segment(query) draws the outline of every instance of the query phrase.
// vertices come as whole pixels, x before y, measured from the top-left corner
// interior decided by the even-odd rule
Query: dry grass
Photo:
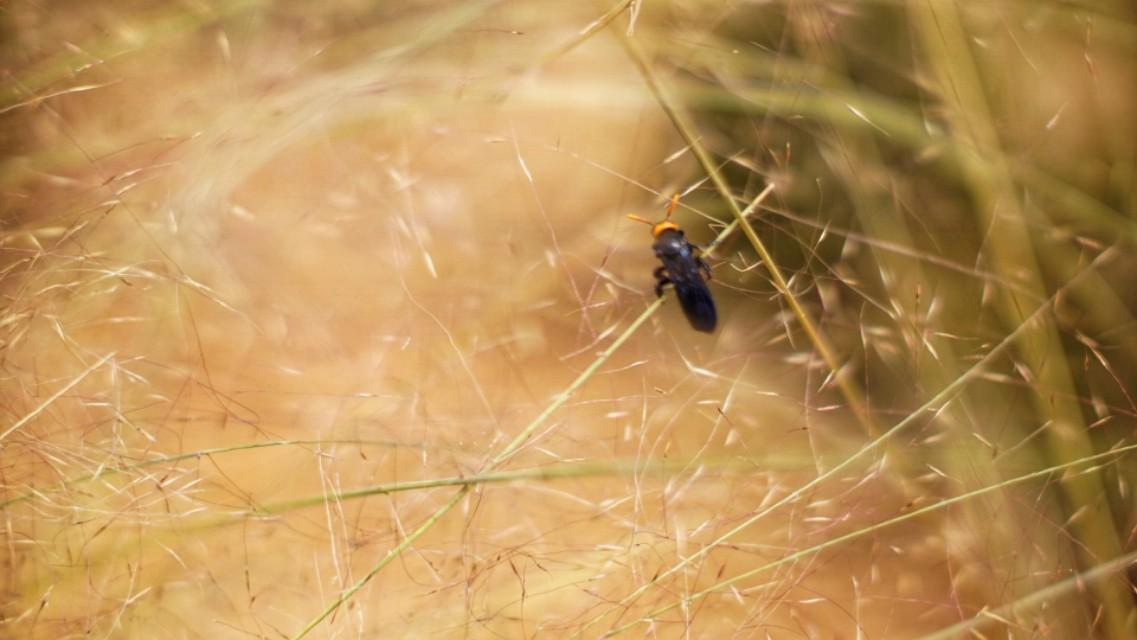
[[[767,638],[1132,637],[1137,624],[1129,569],[1137,559],[1132,460],[1137,349],[1132,282],[1137,235],[1136,18],[1128,6],[930,1],[862,3],[483,2],[100,4],[52,8],[16,1],[1,12],[3,172],[0,472],[4,580],[0,632],[4,637],[596,637],[604,634]],[[697,242],[713,242],[720,329],[710,337],[690,330],[674,302],[652,298],[650,237],[622,213],[654,217],[673,191],[685,194],[677,217]]]

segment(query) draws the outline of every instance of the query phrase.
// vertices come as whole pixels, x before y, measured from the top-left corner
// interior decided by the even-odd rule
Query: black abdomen
[[[673,284],[682,309],[692,327],[698,331],[707,332],[713,331],[717,322],[717,315],[713,298],[700,270],[706,266],[696,254],[696,249],[685,237],[682,231],[677,229],[668,229],[659,234],[653,246],[654,251],[663,264],[667,279]]]
[[[717,314],[714,302],[707,285],[700,279],[697,285],[677,286],[676,291],[681,306],[689,322],[694,329],[704,332],[713,332],[717,322]]]

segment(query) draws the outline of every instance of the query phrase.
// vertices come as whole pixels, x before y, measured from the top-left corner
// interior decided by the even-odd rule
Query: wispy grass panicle
[[[0,559],[0,637],[589,637],[614,635],[905,638],[967,635],[1131,638],[1137,618],[1131,579],[1137,353],[1131,274],[1137,266],[1137,148],[1133,128],[1137,15],[1123,2],[720,3],[706,0],[346,3],[202,2],[147,8],[120,1],[52,6],[16,0],[0,11],[0,168]],[[683,195],[673,217],[708,261],[718,321],[714,334],[692,331],[669,294],[656,299],[652,237],[625,214],[649,218],[677,191]]]

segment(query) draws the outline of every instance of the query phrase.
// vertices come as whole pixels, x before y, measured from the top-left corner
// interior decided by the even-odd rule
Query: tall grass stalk
[[[988,230],[986,249],[995,272],[1016,279],[1039,295],[1045,291],[1016,185],[1003,158],[1001,143],[970,48],[959,6],[950,0],[929,0],[909,5],[915,32],[938,82],[940,96],[949,107],[948,116],[953,125],[950,134],[989,162],[987,171],[968,171],[965,184],[971,193],[980,228]],[[1093,451],[1068,365],[1068,358],[1052,318],[1045,318],[1015,340],[1015,355],[1035,378],[1034,383],[1041,391],[1032,394],[1040,422],[1049,423],[1042,440],[1048,458],[1061,462],[1089,457]],[[1121,555],[1122,546],[1109,505],[1105,500],[1102,476],[1091,472],[1062,485],[1068,514],[1080,514],[1070,522],[1083,567],[1090,567]],[[1091,587],[1102,609],[1104,636],[1118,640],[1137,636],[1137,616],[1131,591],[1123,581],[1109,579],[1096,582]],[[1012,294],[996,294],[996,308],[1006,326],[1022,326],[1024,314],[1021,304]]]
[[[1137,298],[1128,286],[1137,263],[1137,141],[1133,135],[1137,10],[1129,3],[897,1],[776,3],[703,1],[284,3],[212,0],[150,8],[115,1],[51,7],[18,0],[0,12],[0,381],[0,636],[584,637],[645,632],[661,636],[946,637],[1009,635],[1137,637],[1132,589],[1137,355]],[[670,194],[682,187],[685,228],[711,255],[720,326],[712,335],[691,332],[669,297],[652,298],[649,240],[619,214]]]
[[[645,616],[610,630],[605,637],[620,635],[638,625],[651,622],[666,612],[686,607],[699,600],[779,567],[810,557],[837,546],[862,538],[916,518],[942,510],[950,506],[973,500],[1031,480],[1042,479],[1083,464],[1097,463],[1094,467],[1064,475],[1060,484],[1074,482],[1083,475],[1095,473],[1105,459],[1117,457],[1137,450],[1137,445],[1129,445],[1106,452],[1067,462],[1005,480],[992,485],[969,491],[869,526],[831,538],[825,542],[798,550],[776,560],[743,572],[728,579],[719,581],[674,603],[654,610]],[[1029,609],[1075,586],[1081,588],[1080,577],[1087,576],[1093,582],[1122,570],[1132,564],[1137,556],[1134,552],[1104,562],[1066,580],[1061,581],[1007,606],[1007,610],[1022,614],[1022,609]],[[978,617],[934,633],[931,638],[953,638],[976,627]]]
[[[988,351],[981,359],[935,394],[919,408],[835,466],[785,495],[768,506],[748,517],[740,523],[625,596],[619,601],[582,625],[577,636],[610,615],[618,613],[662,579],[679,571],[691,563],[704,557],[739,533],[749,528],[784,506],[792,504],[817,486],[834,477],[864,456],[874,452],[921,418],[931,415],[938,415],[952,404],[969,383],[977,379],[995,363],[1025,334],[1029,333],[1051,313],[1056,294],[1035,309],[1010,333]],[[1113,254],[1106,251],[1069,283],[1068,287],[1074,287],[1083,276],[1107,262]],[[988,491],[999,485],[994,485],[982,491]],[[1091,459],[1088,454],[1080,459]]]
[[[653,301],[562,391],[510,441],[482,466],[481,473],[488,474],[505,462],[529,440],[551,415],[567,402],[649,318],[661,308],[667,297],[663,296]],[[440,507],[398,545],[390,550],[379,562],[358,581],[338,596],[319,614],[293,636],[294,640],[305,637],[321,622],[337,610],[383,568],[402,553],[457,504],[470,488],[470,484],[464,486]],[[754,211],[773,190],[767,189],[760,194],[749,208]],[[711,245],[719,245],[734,228],[728,225]]]

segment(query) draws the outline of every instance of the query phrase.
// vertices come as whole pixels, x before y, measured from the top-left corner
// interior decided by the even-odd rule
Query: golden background
[[[1127,3],[833,2],[332,2],[19,2],[1,10],[3,165],[0,475],[3,575],[0,634],[15,638],[541,637],[868,638],[953,637],[1133,637],[1137,614],[1125,569],[1136,559],[1132,479],[1137,361],[1134,284],[1137,17]],[[712,336],[692,331],[672,298],[653,308],[651,234],[623,214],[659,219],[672,193],[683,194],[675,218],[698,244],[708,243],[768,188],[745,233],[732,228],[712,259],[720,325]]]

